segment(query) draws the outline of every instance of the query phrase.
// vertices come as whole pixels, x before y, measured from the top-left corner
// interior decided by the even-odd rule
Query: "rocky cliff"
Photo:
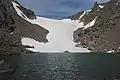
[[[79,23],[83,22],[85,26],[89,24],[95,19],[96,19],[94,25],[91,26],[85,29],[81,28],[77,29],[74,33],[75,36],[76,34],[76,37],[74,37],[74,41],[78,44],[76,45],[77,47],[81,46],[85,48],[87,48],[93,52],[105,52],[109,51],[120,52],[120,36],[119,38],[120,30],[120,0],[113,0],[109,1],[110,2],[100,4],[96,2],[91,10],[79,12],[79,13],[70,17],[73,20],[79,20]]]
[[[26,47],[22,45],[21,40],[22,37],[27,37],[32,38],[38,41],[43,42],[47,42],[46,36],[48,33],[48,31],[40,26],[35,24],[31,24],[31,23],[25,20],[17,14],[17,13],[14,7],[13,6],[12,2],[19,4],[18,8],[30,19],[32,20],[37,18],[36,17],[34,13],[30,10],[23,7],[15,0],[0,0],[0,55],[8,54],[12,54],[16,53],[14,54],[26,53],[27,50],[25,50]]]

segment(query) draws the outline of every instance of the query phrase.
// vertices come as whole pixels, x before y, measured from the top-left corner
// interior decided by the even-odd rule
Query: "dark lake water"
[[[67,54],[34,54],[23,56],[17,56],[1,57],[0,59],[8,60],[8,61],[11,65],[11,66],[15,68],[15,73],[7,75],[5,74],[0,80],[120,80],[120,55],[106,54],[71,54],[65,53]]]

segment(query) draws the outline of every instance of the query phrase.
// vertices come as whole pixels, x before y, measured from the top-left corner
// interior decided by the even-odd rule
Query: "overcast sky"
[[[51,18],[57,18],[57,19],[69,16],[83,10],[87,10],[87,9],[91,8],[96,0],[22,0],[18,0],[23,6],[28,8],[34,11],[36,15],[38,15]],[[109,0],[97,0],[99,2],[104,2]]]

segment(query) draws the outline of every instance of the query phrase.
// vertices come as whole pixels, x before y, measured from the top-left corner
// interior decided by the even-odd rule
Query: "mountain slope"
[[[34,24],[32,24],[24,19],[18,15],[12,3],[12,2],[16,3],[18,1],[14,0],[0,0],[0,55],[9,54],[15,54],[13,53],[18,54],[24,53],[28,50],[25,50],[25,47],[30,47],[28,46],[23,46],[21,42],[21,38],[26,36],[42,42],[47,42],[46,35],[48,34],[48,30],[45,29],[38,25]],[[23,8],[25,9],[21,9],[24,10],[28,17],[29,18],[32,20],[33,19],[35,19],[33,12],[30,11],[30,10]]]
[[[77,48],[75,47],[75,43],[73,41],[73,32],[76,26],[74,26],[72,21],[56,20],[39,17],[36,17],[32,11],[23,7],[15,0],[1,0],[1,5],[8,9],[4,9],[4,11],[7,11],[5,15],[8,15],[8,13],[12,16],[10,16],[13,20],[13,25],[12,28],[10,27],[9,31],[4,31],[11,25],[7,25],[4,27],[2,27],[6,29],[2,32],[6,32],[6,36],[4,38],[6,39],[2,40],[7,42],[8,40],[11,41],[10,42],[6,44],[10,44],[13,43],[17,41],[18,42],[14,44],[16,45],[14,49],[11,49],[11,52],[9,52],[9,50],[13,45],[5,47],[5,49],[8,49],[8,51],[6,52],[12,53],[15,53],[19,51],[17,50],[21,50],[18,52],[21,53],[26,52],[25,48],[32,51],[37,52],[62,52],[66,51],[75,52],[90,52],[86,49],[82,48]],[[18,38],[11,37],[9,40],[10,34],[15,36]],[[12,20],[7,19],[4,21],[12,21]],[[4,14],[1,15],[4,16]],[[1,46],[3,42],[2,41]],[[41,26],[42,24],[42,28]],[[2,37],[2,34],[1,35]],[[3,35],[4,37],[4,34]],[[7,37],[8,35],[8,38]],[[20,45],[17,45],[18,44]]]
[[[19,53],[24,53],[28,50],[36,52],[62,52],[66,51],[73,52],[100,52],[119,52],[120,50],[120,44],[119,46],[120,40],[119,36],[120,26],[119,28],[120,20],[120,11],[119,9],[120,5],[120,1],[118,0],[112,0],[106,3],[99,4],[96,2],[93,7],[92,9],[86,11],[82,11],[72,16],[67,19],[57,20],[51,19],[35,16],[34,12],[21,6],[16,0],[0,0],[0,11],[1,9],[0,16],[0,26],[1,24],[0,31],[1,35],[0,36],[0,42],[1,46],[0,47],[1,51],[0,52]]]
[[[74,34],[75,35],[74,40],[77,43],[79,43],[75,46],[84,46],[82,47],[87,48],[93,52],[105,52],[110,51],[119,52],[120,42],[119,34],[120,30],[120,9],[119,11],[120,7],[120,0],[112,0],[108,2],[107,3],[99,4],[96,2],[94,6],[89,13],[88,11],[87,11],[81,12],[77,14],[72,16],[71,19],[74,20],[79,20],[79,23],[83,23],[83,26],[87,26],[92,21],[96,18],[94,25],[93,24],[90,28],[90,25],[89,27],[85,29],[86,28],[80,28],[75,31]],[[84,16],[80,18],[76,17],[76,16],[80,15],[80,17],[83,13],[84,14]],[[84,13],[85,12],[85,15]]]
[[[31,20],[31,21],[37,18],[36,17],[34,14],[32,14],[34,13],[29,10],[23,7],[19,4],[17,3],[19,2],[14,1],[16,2],[12,2],[13,6],[14,10],[15,8],[15,13],[18,13],[13,15],[13,16],[16,22],[16,27],[17,25],[15,33],[21,35],[21,37],[27,37],[32,38],[38,41],[43,42],[47,42],[46,35],[47,37],[48,32],[49,31],[45,29],[39,25],[35,24],[33,24],[29,21],[27,20]],[[27,15],[30,14],[32,15]],[[25,13],[27,14],[24,14]]]
[[[45,43],[40,43],[40,41],[36,39],[36,35],[35,38],[31,38],[30,36],[24,36],[22,39],[22,43],[23,45],[34,46],[34,48],[28,48],[29,50],[41,52],[62,52],[66,51],[75,52],[89,52],[87,49],[91,50],[93,52],[108,52],[112,51],[119,52],[119,38],[114,35],[116,35],[118,36],[116,32],[119,32],[119,0],[111,0],[110,2],[99,4],[96,2],[93,7],[92,9],[85,11],[80,12],[77,14],[70,17],[69,18],[71,19],[56,20],[39,17],[35,17],[35,19],[29,19],[19,8],[20,5],[16,3],[13,3],[13,5],[18,15],[25,20],[33,24],[42,25],[42,27],[49,31],[49,34],[47,35],[48,43],[46,40]],[[75,41],[76,43],[76,44],[74,43]],[[30,31],[25,31],[28,32]]]

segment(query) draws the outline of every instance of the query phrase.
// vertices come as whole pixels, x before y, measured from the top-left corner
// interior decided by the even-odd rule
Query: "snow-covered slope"
[[[90,10],[82,11],[76,14],[69,17],[66,18],[68,19],[58,20],[51,19],[40,17],[36,17],[33,11],[30,11],[30,10],[23,7],[17,2],[13,0],[12,1],[14,2],[12,2],[14,9],[16,13],[15,13],[17,17],[18,18],[14,17],[17,24],[18,24],[13,34],[16,32],[21,35],[20,37],[23,45],[27,45],[29,46],[24,46],[28,49],[37,52],[62,52],[66,51],[73,52],[91,52],[88,50],[91,50],[93,52],[105,52],[114,50],[116,52],[120,52],[119,46],[120,42],[120,39],[118,34],[120,29],[119,24],[120,26],[120,13],[119,6],[120,8],[119,0],[112,0],[106,3],[100,3],[95,2],[94,6]],[[30,48],[30,46],[34,47],[35,48]],[[25,25],[27,22],[27,26]],[[47,40],[46,38],[47,35]]]
[[[62,52],[66,51],[73,52],[91,52],[85,48],[75,47],[76,42],[75,44],[73,41],[73,33],[77,28],[84,27],[84,29],[91,26],[92,25],[94,25],[95,20],[94,20],[90,23],[86,25],[88,26],[84,26],[83,22],[79,23],[79,20],[73,20],[69,19],[57,20],[40,17],[37,17],[37,19],[32,20],[28,18],[25,15],[18,7],[20,5],[16,4],[18,3],[12,2],[13,3],[13,7],[14,7],[18,15],[20,16],[29,22],[33,24],[37,24],[41,26],[49,31],[49,34],[47,35],[48,43],[42,43],[31,38],[27,37],[22,37],[22,44],[25,45],[32,46],[35,48],[29,48],[27,49],[35,52]],[[81,19],[83,16],[80,16]],[[82,14],[84,15],[84,13]]]
[[[73,52],[90,52],[90,51],[84,48],[75,47],[75,43],[73,41],[73,33],[76,27],[77,27],[74,21],[67,20],[69,21],[63,20],[56,20],[44,18],[40,17],[37,17],[37,19],[32,21],[32,23],[37,24],[42,26],[46,29],[49,30],[49,34],[47,35],[48,43],[41,43],[32,39],[28,38],[23,38],[22,41],[23,45],[28,45],[36,47],[32,49],[32,48],[28,50],[31,50],[37,52],[62,52],[66,51]]]

